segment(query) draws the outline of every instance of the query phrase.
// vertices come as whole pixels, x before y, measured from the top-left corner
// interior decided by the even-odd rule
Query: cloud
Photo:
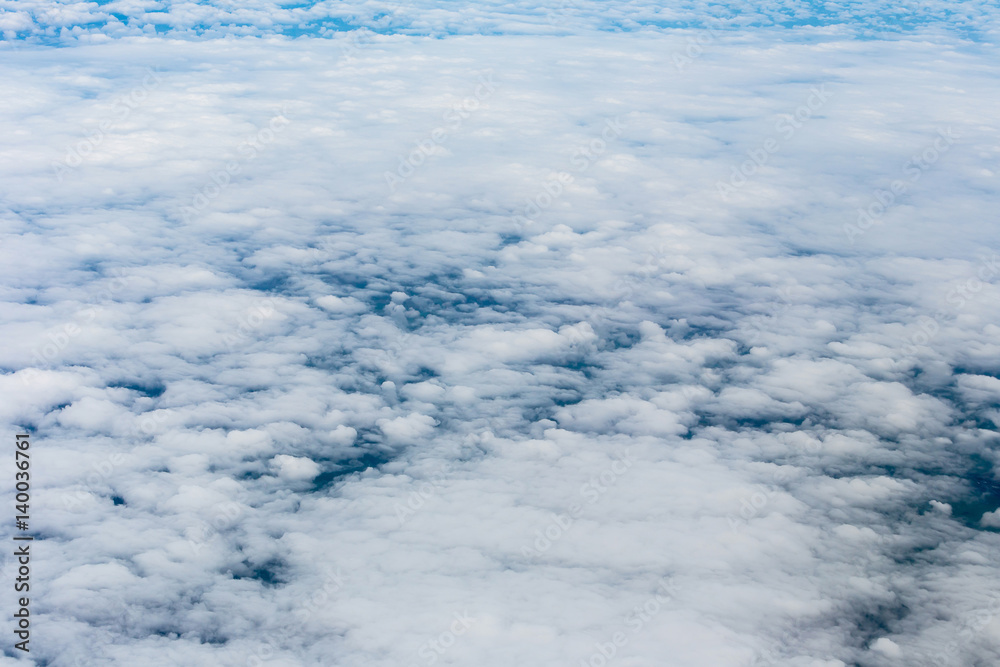
[[[997,542],[998,302],[994,216],[995,77],[986,38],[996,33],[993,9],[924,3],[906,19],[881,5],[741,4],[719,28],[703,4],[581,3],[479,5],[87,3],[53,6],[24,3],[0,20],[4,50],[3,220],[0,413],[9,430],[31,432],[38,592],[31,657],[37,664],[388,665],[468,664],[885,665],[991,664],[997,660]],[[959,138],[852,243],[843,231],[948,127]],[[487,71],[497,86],[392,192],[383,178],[476,94]],[[775,136],[782,143],[725,202],[716,187]],[[787,136],[781,130],[823,85],[832,94]],[[552,199],[526,224],[515,218],[543,193]],[[545,188],[567,173],[557,197]]]
[[[813,2],[777,3],[761,1],[716,3],[710,6],[696,0],[686,0],[667,7],[655,2],[606,3],[595,0],[563,0],[547,3],[490,1],[460,6],[424,0],[412,3],[386,2],[315,2],[292,5],[271,0],[253,0],[234,7],[228,3],[214,1],[195,5],[185,2],[150,3],[119,0],[97,4],[78,2],[53,6],[37,0],[6,1],[1,26],[7,39],[30,37],[40,41],[118,39],[130,36],[176,35],[182,38],[273,35],[334,37],[346,30],[364,29],[376,34],[414,34],[418,35],[487,34],[565,35],[587,30],[618,31],[665,30],[690,30],[690,41],[672,62],[689,63],[695,61],[720,28],[778,28],[801,27],[874,34],[950,30],[964,35],[996,33],[996,12],[988,5],[966,4],[958,11],[942,0],[895,8],[871,1],[839,5]],[[342,38],[341,52],[352,56],[374,38],[358,39]]]
[[[272,458],[272,463],[277,469],[279,477],[286,480],[296,481],[313,479],[319,474],[321,469],[319,465],[310,459],[303,457],[295,457],[287,455],[279,455]]]

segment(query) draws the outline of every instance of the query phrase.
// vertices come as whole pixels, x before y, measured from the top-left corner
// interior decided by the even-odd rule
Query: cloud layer
[[[488,1],[468,4],[422,0],[407,3],[373,0],[342,2],[280,2],[257,0],[236,4],[218,0],[194,2],[115,0],[96,2],[25,0],[1,0],[0,5],[0,31],[6,39],[49,43],[98,42],[130,36],[168,36],[176,38],[273,35],[329,37],[356,30],[385,34],[432,35],[569,35],[590,30],[618,32],[719,28],[803,27],[866,35],[923,32],[948,32],[966,37],[995,37],[998,27],[998,9],[987,3],[938,0],[910,1],[890,6],[868,0],[836,3],[811,0],[727,0],[720,2],[684,0],[667,4],[647,1],[553,0],[545,3]],[[346,36],[355,43],[359,36]]]
[[[1,64],[6,96],[2,150],[3,296],[0,408],[5,423],[34,433],[38,593],[31,659],[37,665],[622,665],[987,665],[1000,657],[996,431],[1000,421],[998,264],[994,47],[931,27],[890,39],[856,40],[837,28],[775,28],[802,8],[748,5],[748,28],[612,31],[620,6],[553,28],[539,8],[456,8],[414,9],[377,36],[291,39],[278,35],[305,13],[333,16],[333,5],[271,11],[267,3],[230,6],[80,2],[4,15],[5,28],[26,36]],[[185,39],[182,31],[216,23],[221,11],[254,27],[245,38]],[[344,23],[377,28],[382,7],[356,4]],[[130,37],[154,10],[177,33]],[[954,6],[938,24],[960,28],[984,6]],[[64,32],[84,37],[60,49],[32,43]],[[685,22],[702,6],[670,9],[666,22]],[[865,3],[829,10],[841,18],[874,11]],[[101,13],[145,17],[119,29]],[[526,17],[563,37],[528,35]],[[637,26],[656,11],[629,6]],[[22,664],[7,646],[1,664]]]

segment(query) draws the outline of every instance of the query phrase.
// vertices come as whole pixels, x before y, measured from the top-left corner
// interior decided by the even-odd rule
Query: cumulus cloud
[[[37,597],[29,657],[6,644],[1,662],[58,665],[453,665],[988,665],[1000,658],[997,463],[1000,250],[990,228],[997,192],[993,8],[928,1],[906,14],[876,3],[579,3],[202,3],[0,3],[4,136],[0,415],[10,432],[31,432]],[[385,180],[404,163],[411,169],[393,188]]]
[[[316,477],[320,472],[321,468],[317,463],[306,457],[296,457],[282,454],[274,457],[271,464],[276,467],[278,474],[282,479],[295,481],[302,480],[310,480]]]

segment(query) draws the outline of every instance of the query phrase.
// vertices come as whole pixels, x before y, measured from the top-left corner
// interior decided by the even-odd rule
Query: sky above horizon
[[[435,0],[408,2],[274,2],[263,0],[237,3],[229,1],[188,2],[119,0],[91,2],[53,2],[45,0],[1,0],[0,29],[6,39],[35,41],[50,44],[156,34],[175,38],[277,35],[322,37],[361,29],[383,34],[428,35],[438,37],[465,34],[493,34],[571,35],[584,31],[634,32],[680,29],[822,28],[853,36],[940,32],[988,42],[996,37],[1000,7],[984,2],[937,0],[914,0],[889,5],[874,1],[732,0],[713,2],[690,0],[666,3],[637,0],[555,0],[549,3],[492,1],[471,3]]]

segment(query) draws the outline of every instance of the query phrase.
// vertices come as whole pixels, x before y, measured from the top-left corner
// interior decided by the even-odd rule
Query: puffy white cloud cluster
[[[124,37],[167,35],[178,38],[275,35],[340,37],[339,49],[350,57],[377,34],[445,35],[468,34],[570,35],[582,30],[629,31],[779,27],[803,27],[865,35],[911,33],[915,31],[952,32],[966,37],[995,36],[999,26],[997,8],[989,3],[941,0],[910,0],[894,6],[872,0],[838,3],[815,0],[680,0],[666,4],[649,0],[549,0],[545,2],[485,0],[474,4],[433,1],[362,0],[301,2],[266,0],[248,0],[238,3],[216,0],[203,2],[173,1],[106,0],[97,2],[30,0],[0,0],[0,34],[7,40],[25,39],[46,43],[76,41],[100,43]],[[689,46],[696,50],[706,42],[702,35],[689,34]]]
[[[37,598],[31,660],[37,665],[579,665],[986,665],[1000,658],[997,443],[1000,408],[998,245],[994,232],[998,140],[992,47],[947,36],[856,41],[829,30],[744,30],[710,35],[693,30],[542,38],[525,34],[427,38],[394,34],[365,41],[346,58],[333,40],[268,37],[193,41],[126,36],[57,50],[24,42],[3,61],[2,264],[0,416],[33,434]],[[25,8],[35,25],[82,25],[97,13],[165,13],[180,27],[211,23],[213,11],[252,14],[267,7],[118,2]],[[861,235],[846,232],[916,156],[927,168]],[[446,30],[459,10],[413,6],[412,31]],[[942,131],[958,137],[945,155],[921,158]],[[392,189],[384,176],[408,160],[414,171]],[[451,134],[425,154],[420,145],[440,126]],[[487,97],[475,93],[489,71],[497,88]],[[0,664],[23,664],[8,645]]]

